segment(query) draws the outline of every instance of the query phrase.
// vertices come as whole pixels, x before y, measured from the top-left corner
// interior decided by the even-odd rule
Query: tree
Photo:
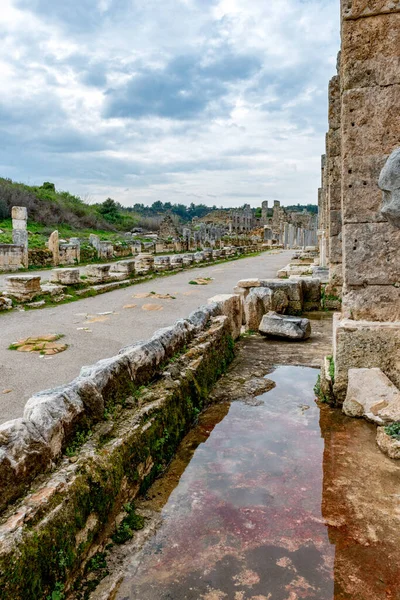
[[[115,223],[119,219],[120,215],[119,210],[119,206],[112,198],[107,198],[98,208],[99,213],[103,216],[105,220]]]

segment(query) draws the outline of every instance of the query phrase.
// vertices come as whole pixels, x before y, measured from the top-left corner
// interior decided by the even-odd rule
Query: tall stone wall
[[[329,282],[327,293],[340,298],[342,294],[343,277],[342,268],[342,239],[341,182],[341,100],[340,77],[340,54],[338,60],[338,75],[332,78],[329,84],[329,129],[326,140],[326,179],[327,187],[326,194],[327,224],[327,243],[330,269]]]
[[[342,42],[340,68],[341,92],[341,146],[344,290],[343,297],[343,316],[358,320],[391,321],[398,319],[400,296],[398,285],[400,280],[400,230],[391,225],[381,214],[382,196],[377,184],[380,172],[388,156],[400,143],[400,2],[396,0],[341,0]]]
[[[341,313],[334,318],[333,352],[335,367],[333,391],[337,402],[342,403],[346,394],[349,368],[380,367],[394,384],[399,385],[400,359],[400,229],[382,214],[382,193],[378,186],[379,175],[388,157],[400,144],[400,0],[341,0],[341,49],[337,75],[331,81],[329,87],[329,131],[327,135],[327,156],[323,174],[323,184],[319,194],[320,218],[320,241],[322,249],[323,232],[328,231],[328,248],[327,257],[330,273],[329,285],[332,291],[343,281]]]

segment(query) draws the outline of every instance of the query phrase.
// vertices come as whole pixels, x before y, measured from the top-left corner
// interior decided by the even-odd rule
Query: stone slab
[[[379,368],[353,368],[348,370],[348,385],[346,397],[343,406],[343,411],[347,416],[358,417],[363,417],[379,425],[388,424],[400,420],[400,391]]]

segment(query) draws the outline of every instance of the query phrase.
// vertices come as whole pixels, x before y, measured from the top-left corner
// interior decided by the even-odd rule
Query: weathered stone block
[[[54,269],[51,274],[50,281],[54,283],[59,283],[63,285],[75,285],[80,283],[80,273],[79,268],[61,268],[59,269]]]
[[[41,292],[40,283],[40,277],[36,276],[22,275],[14,275],[6,278],[6,289],[7,295],[11,296],[21,301],[28,301],[32,299]]]
[[[333,324],[333,337],[335,372],[334,393],[338,403],[343,403],[346,394],[348,378],[348,370],[352,368],[370,368],[379,367],[396,386],[400,388],[400,322],[378,322],[358,321],[347,319],[340,319],[340,314],[335,314]]]
[[[285,293],[288,299],[288,305],[287,309],[289,314],[301,312],[303,308],[303,288],[301,283],[296,279],[288,280],[269,279],[265,280],[261,280],[259,284],[263,287],[267,287],[273,290],[280,289]]]
[[[154,263],[154,270],[157,272],[162,272],[167,271],[171,269],[171,264],[170,257],[168,256],[155,256]]]
[[[377,444],[381,451],[388,455],[392,459],[400,459],[400,440],[387,434],[385,431],[385,427],[378,427],[376,440]]]
[[[86,276],[94,283],[101,283],[106,282],[110,280],[110,274],[111,264],[98,264],[96,265],[88,265],[85,270]]]
[[[365,286],[351,287],[345,286],[343,296],[343,316],[346,318],[351,318],[355,320],[377,321],[381,322],[386,321],[400,321],[400,287],[392,285],[369,285]]]
[[[111,265],[110,272],[121,273],[127,276],[132,275],[135,271],[135,260],[133,259],[127,259],[129,260],[124,260],[116,262]]]
[[[211,304],[216,304],[219,310],[219,314],[228,317],[230,331],[232,336],[235,340],[240,336],[242,323],[242,305],[240,296],[235,294],[221,294],[210,298],[208,302]]]
[[[379,368],[353,368],[348,370],[348,385],[346,397],[343,406],[343,411],[347,416],[356,417],[363,417],[379,425],[387,424],[400,420],[400,391]]]
[[[50,448],[44,439],[32,424],[22,419],[16,419],[0,425],[0,510],[4,509],[7,504],[22,494],[29,484],[38,473],[46,471],[51,463],[51,455]]]
[[[400,262],[399,257],[400,231],[391,227],[386,223],[359,223],[357,224],[346,224],[345,229],[343,252],[346,265],[345,276],[345,284],[354,286],[366,284],[373,285],[390,285],[400,282]]]
[[[84,414],[84,406],[82,401],[78,394],[69,386],[62,387],[37,393],[28,400],[25,406],[24,413],[24,419],[32,424],[50,447],[52,458],[58,457],[78,425],[82,421]]]
[[[140,253],[135,259],[135,270],[137,274],[145,274],[152,271],[154,266],[154,256],[149,253]]]
[[[145,342],[139,342],[120,351],[120,356],[128,361],[131,382],[132,380],[137,387],[148,382],[155,374],[158,368],[166,358],[166,352],[161,342],[154,338]]]
[[[307,340],[311,335],[311,325],[309,320],[304,318],[289,316],[283,316],[273,312],[270,312],[263,316],[261,323],[259,327],[259,332],[263,335],[269,335],[275,337],[280,337],[291,340]]]
[[[382,87],[400,83],[398,48],[400,44],[400,12],[376,15],[373,19],[363,19],[344,21],[342,29],[342,49],[341,58],[343,66],[342,73],[342,81],[344,89],[382,86]]]
[[[186,266],[193,264],[194,260],[194,254],[185,254],[183,257],[183,264]]]
[[[11,215],[13,220],[22,220],[26,222],[27,218],[28,218],[27,209],[26,207],[13,206],[11,211]]]

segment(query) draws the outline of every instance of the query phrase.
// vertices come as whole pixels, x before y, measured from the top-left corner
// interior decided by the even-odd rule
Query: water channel
[[[383,455],[375,445],[375,427],[365,422],[344,417],[339,410],[316,404],[313,389],[319,371],[308,367],[280,366],[267,376],[277,384],[275,388],[259,397],[254,405],[236,402],[214,406],[201,415],[198,426],[185,438],[162,484],[153,486],[144,504],[161,510],[162,524],[137,555],[133,556],[116,596],[120,600],[294,600],[306,598],[321,600],[375,600],[400,598],[400,466]]]

